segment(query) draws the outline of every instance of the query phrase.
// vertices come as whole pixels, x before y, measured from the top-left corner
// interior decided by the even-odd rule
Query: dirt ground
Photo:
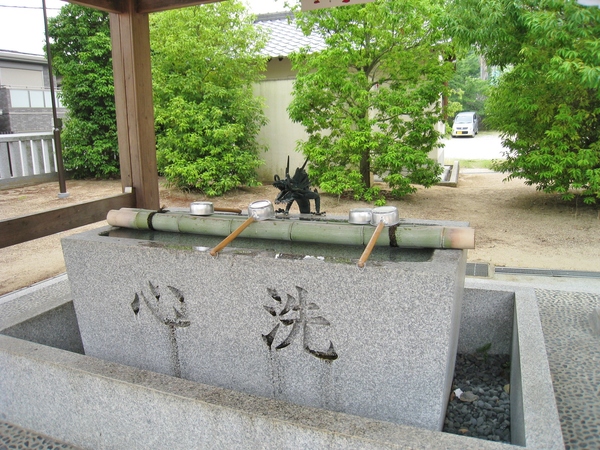
[[[387,203],[398,207],[401,218],[409,218],[466,221],[475,229],[476,249],[468,251],[468,261],[490,263],[496,266],[600,271],[600,213],[597,206],[591,207],[564,202],[557,196],[542,193],[518,180],[503,182],[504,175],[491,172],[473,172],[462,170],[457,188],[437,186],[427,189],[419,187],[418,192],[401,200]],[[59,240],[70,234],[104,225],[106,221],[94,224],[0,250],[0,295],[32,284],[64,272],[65,268]],[[0,191],[0,220],[121,193],[120,181],[73,181],[67,181],[67,189],[70,195],[67,199],[57,199],[58,183],[48,183],[27,187]],[[270,185],[239,189],[219,198],[210,199],[216,206],[245,208],[253,201],[264,198],[274,200],[278,190]],[[357,202],[329,195],[321,194],[321,210],[330,215],[346,216],[351,208],[373,206],[363,202]],[[190,202],[207,199],[201,196],[169,189],[162,182],[160,188],[161,204],[167,207],[189,207]],[[290,213],[299,212],[294,205]]]

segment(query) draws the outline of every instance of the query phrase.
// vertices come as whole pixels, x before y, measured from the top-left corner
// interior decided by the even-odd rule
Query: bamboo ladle
[[[364,268],[365,264],[369,257],[384,227],[387,227],[395,225],[399,222],[399,217],[397,207],[379,207],[373,209],[371,215],[371,225],[377,226],[361,256],[357,264],[359,268]]]
[[[255,221],[261,221],[273,218],[275,216],[273,204],[268,200],[260,200],[251,203],[248,208],[248,218],[235,230],[224,239],[216,246],[209,251],[211,256],[215,256],[230,243],[252,223]]]

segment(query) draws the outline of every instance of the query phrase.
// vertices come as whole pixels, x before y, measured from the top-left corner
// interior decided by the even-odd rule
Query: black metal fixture
[[[52,62],[48,29],[47,13],[45,0],[42,0],[42,5],[44,20],[44,24],[46,44],[46,52],[48,67],[50,87],[53,118],[53,131],[56,155],[58,177],[59,179],[59,198],[67,198],[69,194],[66,189],[65,172],[62,155],[62,148],[60,135],[62,126],[61,121],[57,115],[57,110],[54,85],[54,81],[52,67]]]

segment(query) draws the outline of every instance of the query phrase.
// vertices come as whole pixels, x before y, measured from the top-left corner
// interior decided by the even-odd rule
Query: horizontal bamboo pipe
[[[255,221],[239,235],[245,238],[255,238],[288,241],[298,241],[315,243],[349,245],[367,245],[376,228],[370,225],[356,225],[340,222],[282,220],[274,219],[263,221]],[[143,230],[151,230],[200,234],[225,237],[229,235],[245,221],[244,217],[223,215],[201,216],[192,216],[186,213],[158,213],[152,210],[122,209],[109,211],[107,218],[108,223],[113,226]],[[470,249],[475,248],[474,229],[469,227],[458,227],[406,225],[388,227],[388,233],[382,233],[376,243],[377,246],[396,246],[404,248],[437,248]]]

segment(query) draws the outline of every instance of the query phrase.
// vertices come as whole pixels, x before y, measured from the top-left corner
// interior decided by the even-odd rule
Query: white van
[[[478,117],[476,113],[468,111],[470,112],[461,112],[457,114],[454,120],[452,131],[452,137],[461,136],[469,136],[474,137],[478,132]]]

